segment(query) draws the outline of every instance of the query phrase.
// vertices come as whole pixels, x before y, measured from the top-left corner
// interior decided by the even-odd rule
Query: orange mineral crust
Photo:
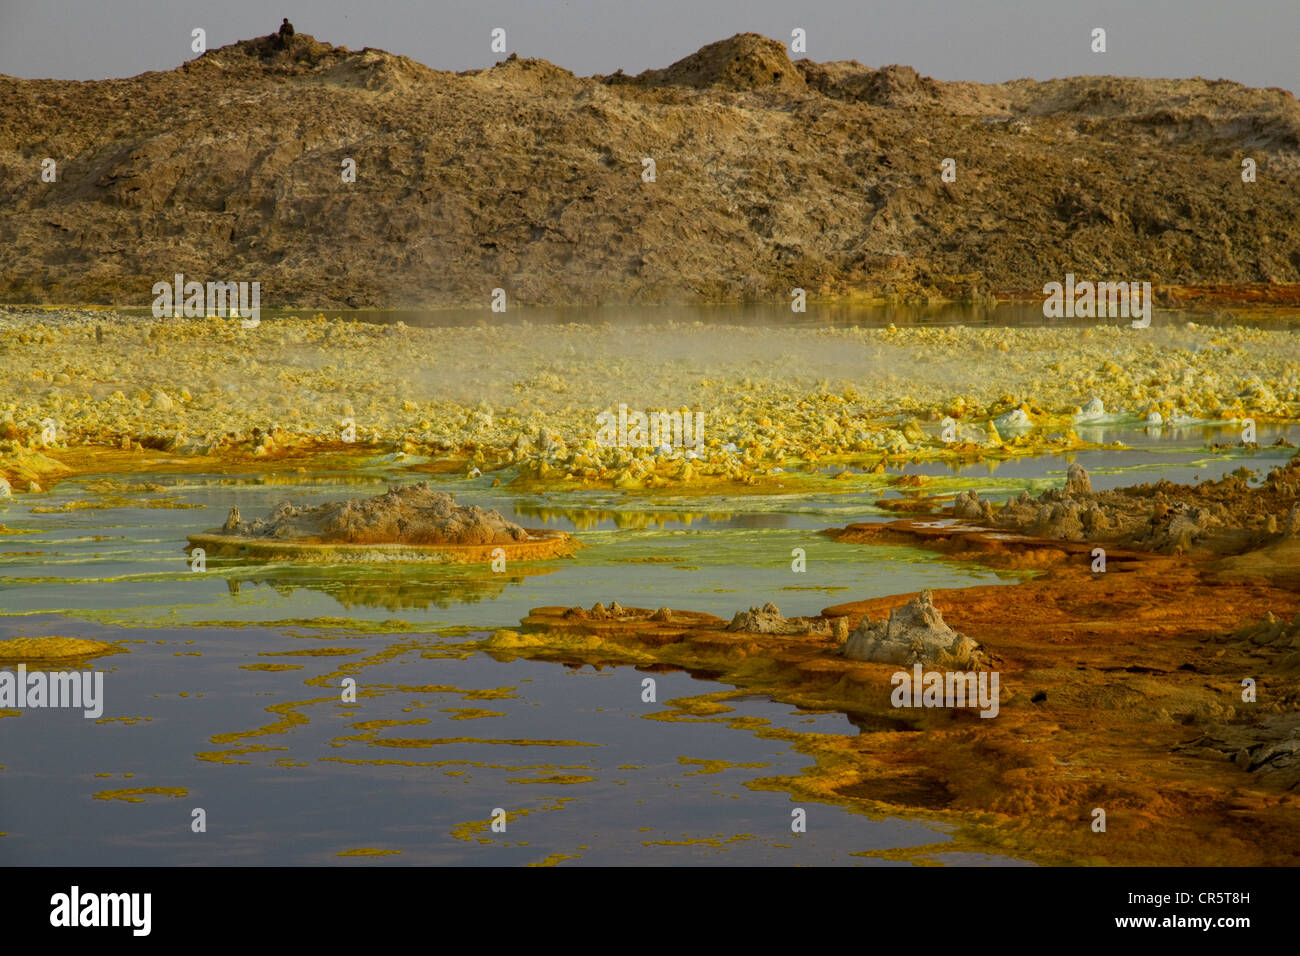
[[[597,664],[635,664],[644,669],[678,668],[810,709],[843,711],[861,731],[855,735],[790,735],[791,744],[817,761],[800,776],[756,783],[875,814],[918,814],[957,825],[956,849],[999,851],[1045,863],[1269,865],[1300,863],[1300,591],[1293,585],[1300,567],[1300,540],[1254,517],[1260,529],[1217,528],[1209,547],[1165,554],[1129,548],[1112,550],[1100,572],[1093,542],[1056,540],[948,522],[905,520],[829,531],[831,538],[858,543],[908,543],[1000,567],[1041,568],[1041,575],[1015,586],[986,586],[839,604],[817,618],[783,619],[773,606],[740,613],[731,624],[708,614],[618,607],[534,609],[519,632],[499,631],[486,645],[494,654]],[[895,676],[913,666],[849,658],[856,633],[883,633],[904,612],[973,646],[974,669],[998,677],[998,707],[987,720],[976,707],[895,707]],[[1168,502],[1194,498],[1207,508],[1242,494],[1283,506],[1293,470],[1289,465],[1255,493],[1227,481],[1145,496],[1162,529]],[[1224,540],[1237,541],[1238,553],[1221,554]],[[1105,813],[1105,831],[1094,829],[1100,810]]]

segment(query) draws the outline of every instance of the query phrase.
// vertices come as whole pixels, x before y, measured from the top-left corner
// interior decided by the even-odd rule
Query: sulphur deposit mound
[[[266,518],[244,521],[235,507],[223,527],[189,537],[190,544],[222,557],[292,557],[321,560],[422,560],[455,563],[490,561],[498,551],[508,558],[539,558],[571,553],[576,543],[564,533],[552,531],[529,531],[503,518],[498,511],[457,504],[452,495],[431,490],[426,481],[367,499],[353,499],[312,507],[296,507],[285,500]]]
[[[512,305],[789,299],[795,286],[821,297],[985,299],[989,294],[1032,292],[1075,271],[1094,279],[1150,280],[1165,301],[1188,285],[1220,285],[1253,302],[1294,299],[1300,268],[1292,236],[1300,205],[1300,105],[1287,90],[1248,88],[1226,80],[1087,77],[988,84],[934,81],[907,67],[790,59],[782,43],[750,33],[718,41],[660,70],[582,78],[546,61],[512,56],[488,69],[451,74],[375,49],[353,51],[298,34],[285,46],[265,37],[214,49],[170,71],[91,82],[0,78],[0,297],[17,302],[92,302],[149,305],[153,285],[178,273],[197,280],[261,281],[262,305],[468,305],[486,308],[498,287]],[[1255,160],[1257,181],[1242,182],[1242,159]],[[54,183],[38,176],[46,157],[58,166]],[[642,180],[645,158],[655,161],[654,181]],[[344,181],[345,159],[355,162],[355,182]],[[956,179],[941,177],[949,159]]]
[[[31,638],[17,638],[0,641],[0,664],[11,664],[24,663],[31,664],[62,663],[82,661],[105,655],[126,652],[125,648],[100,641],[54,636]]]

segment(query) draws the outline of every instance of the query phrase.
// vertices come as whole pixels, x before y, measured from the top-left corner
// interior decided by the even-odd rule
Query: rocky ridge
[[[0,77],[0,241],[9,252],[0,268],[0,298],[13,302],[91,302],[149,306],[153,284],[180,273],[200,281],[259,281],[263,306],[487,306],[496,287],[515,305],[788,300],[795,286],[815,297],[986,300],[991,293],[1036,291],[1069,272],[1175,286],[1217,284],[1267,299],[1300,280],[1292,227],[1300,207],[1300,105],[1287,91],[1251,89],[1225,80],[1143,80],[1107,76],[985,84],[935,82],[907,67],[791,61],[783,45],[752,33],[717,42],[661,70],[581,78],[548,62],[513,56],[486,70],[450,74],[373,48],[354,52],[299,33],[285,48],[265,37],[215,49],[170,71],[88,83]],[[1241,182],[1242,158],[1258,164],[1258,182]],[[40,181],[45,157],[57,161],[57,182]],[[656,160],[655,182],[642,182],[643,158]],[[944,158],[956,161],[956,181],[939,178]],[[343,182],[343,160],[356,161],[356,182]]]
[[[1070,463],[1064,488],[1047,490],[1036,499],[1026,492],[995,509],[993,503],[970,490],[957,495],[952,508],[954,517],[1041,538],[1108,544],[1145,551],[1170,554],[1197,551],[1231,554],[1300,539],[1300,456],[1296,456],[1269,472],[1259,484],[1250,484],[1251,474],[1242,469],[1219,480],[1188,486],[1163,480],[1105,492],[1093,492],[1088,474],[1079,463]]]

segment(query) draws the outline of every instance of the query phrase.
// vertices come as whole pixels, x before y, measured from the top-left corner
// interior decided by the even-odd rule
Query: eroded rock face
[[[978,668],[983,657],[977,642],[951,629],[943,620],[941,613],[933,603],[931,592],[927,589],[916,598],[892,612],[887,620],[871,621],[865,617],[844,644],[843,653],[851,659],[901,665],[923,664],[962,670]]]
[[[222,534],[292,541],[301,539],[322,543],[352,544],[475,545],[505,544],[527,540],[529,536],[524,528],[506,520],[496,510],[484,511],[476,506],[458,505],[450,494],[431,490],[426,481],[414,485],[393,489],[373,498],[355,499],[312,507],[299,508],[286,501],[277,506],[268,517],[243,521],[236,507],[221,530]]]
[[[1262,743],[1240,750],[1234,758],[1235,763],[1244,770],[1288,788],[1293,788],[1300,783],[1300,731],[1285,739]]]
[[[1300,716],[1293,711],[1279,714],[1268,714],[1253,722],[1243,724],[1228,713],[1213,716],[1206,734],[1177,749],[1197,752],[1218,760],[1230,760],[1239,770],[1252,775],[1255,784],[1289,791],[1300,785]]]

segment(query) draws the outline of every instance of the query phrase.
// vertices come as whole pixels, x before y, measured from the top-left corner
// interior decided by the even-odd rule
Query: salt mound
[[[992,504],[988,499],[981,500],[975,490],[968,490],[958,494],[954,500],[953,513],[956,518],[970,520],[993,520]]]
[[[1067,470],[1067,480],[1064,491],[1067,496],[1083,496],[1091,494],[1090,478],[1083,466],[1076,462],[1071,462]]]
[[[1000,431],[1028,429],[1033,427],[1033,423],[1023,409],[1016,408],[1001,415],[994,419],[994,425]]]
[[[524,528],[506,520],[495,510],[485,512],[476,506],[457,505],[450,494],[432,491],[426,481],[393,490],[372,498],[330,503],[313,508],[299,508],[286,501],[277,506],[267,518],[243,522],[236,508],[218,533],[243,537],[332,544],[491,545],[525,541],[531,537]]]
[[[855,631],[850,635],[843,648],[844,655],[852,659],[901,665],[923,664],[960,669],[971,669],[978,666],[982,658],[977,642],[950,629],[933,603],[931,592],[927,589],[910,602],[891,612],[888,620],[872,621],[864,617]]]
[[[1074,417],[1075,423],[1083,423],[1097,421],[1103,419],[1106,414],[1104,404],[1099,398],[1093,397]]]
[[[680,85],[699,89],[718,87],[738,91],[745,91],[771,87],[802,92],[807,87],[802,75],[790,60],[783,44],[754,33],[743,33],[709,45],[661,70],[648,70],[637,76],[637,82],[645,86]]]
[[[784,617],[775,604],[769,602],[761,607],[752,607],[746,611],[737,611],[726,631],[782,635],[808,634],[842,637],[846,629],[846,623],[841,617],[829,620],[818,617]]]

